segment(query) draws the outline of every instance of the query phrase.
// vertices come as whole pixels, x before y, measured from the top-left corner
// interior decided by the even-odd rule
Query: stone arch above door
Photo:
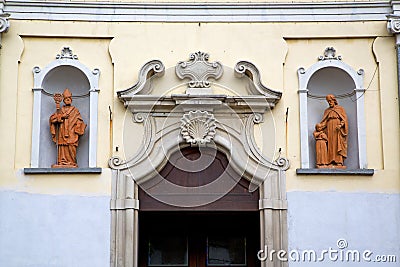
[[[113,171],[113,191],[111,203],[113,222],[113,247],[117,248],[112,253],[111,262],[112,266],[136,266],[137,256],[137,219],[139,206],[138,191],[139,186],[163,179],[158,173],[166,166],[171,155],[177,152],[183,147],[188,146],[212,148],[225,154],[228,160],[228,169],[248,181],[250,192],[260,189],[259,209],[262,222],[260,231],[262,234],[260,247],[266,245],[277,250],[287,248],[287,240],[285,171],[289,166],[288,160],[280,157],[270,159],[264,156],[256,144],[254,134],[254,126],[263,122],[265,114],[273,109],[278,103],[281,97],[281,93],[268,88],[262,84],[259,71],[252,62],[239,61],[234,68],[230,69],[217,62],[209,62],[209,54],[201,52],[192,53],[188,61],[178,63],[175,69],[175,75],[171,75],[171,69],[167,70],[160,60],[151,60],[143,66],[139,74],[139,81],[133,86],[117,93],[127,110],[128,119],[125,123],[142,123],[144,127],[144,134],[142,146],[136,154],[125,159],[114,157],[108,162]],[[176,194],[190,189],[174,186]],[[174,88],[173,92],[159,93],[165,87]],[[137,138],[134,133],[128,132],[127,138]],[[240,89],[229,91],[231,85]],[[228,85],[224,76],[230,76]],[[271,225],[272,221],[279,222],[279,225]],[[127,237],[126,233],[133,234]],[[265,262],[266,266],[271,263]]]

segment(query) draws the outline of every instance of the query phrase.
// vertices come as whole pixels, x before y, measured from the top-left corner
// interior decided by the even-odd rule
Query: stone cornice
[[[137,22],[262,22],[343,21],[387,21],[386,15],[392,13],[392,3],[388,1],[333,2],[323,2],[295,3],[291,2],[281,3],[135,3],[105,2],[85,2],[26,0],[7,0],[3,11],[10,13],[12,19],[58,20],[63,21],[90,21],[121,22],[126,21]]]

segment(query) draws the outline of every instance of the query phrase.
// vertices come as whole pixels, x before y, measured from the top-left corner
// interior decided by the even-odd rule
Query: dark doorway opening
[[[139,267],[217,267],[226,266],[249,267],[257,267],[261,264],[257,259],[257,253],[260,248],[260,237],[259,190],[252,192],[248,190],[250,182],[230,169],[229,160],[225,154],[213,148],[184,147],[170,157],[168,162],[160,172],[158,179],[153,179],[139,187]],[[199,194],[193,194],[192,188],[204,187],[210,185],[224,178],[227,183],[219,184],[224,194],[214,200],[198,206],[184,205],[199,197],[213,195],[212,188]],[[187,188],[187,191],[177,193],[163,189],[170,183],[178,186]],[[177,205],[171,205],[168,200],[182,199]]]
[[[150,267],[154,266],[161,267],[165,266],[170,267],[207,267],[233,266],[254,267],[261,266],[257,258],[257,253],[259,249],[260,239],[259,212],[186,212],[155,212],[143,211],[139,213],[139,267]]]

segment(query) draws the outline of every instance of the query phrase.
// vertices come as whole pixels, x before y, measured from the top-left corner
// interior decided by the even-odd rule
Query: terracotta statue
[[[323,125],[319,123],[315,125],[315,130],[313,134],[315,139],[316,139],[316,162],[317,168],[324,168],[328,167],[328,161],[327,146],[328,138],[324,131],[323,130]]]
[[[348,127],[348,122],[346,113],[344,108],[339,105],[334,95],[326,95],[326,99],[330,107],[325,110],[320,125],[326,135],[327,139],[326,146],[327,144],[327,161],[325,165],[323,162],[317,163],[317,168],[325,167],[330,168],[339,168],[343,169],[347,167],[344,166],[344,161],[347,157],[347,149]],[[322,152],[323,148],[317,149],[317,160],[323,158]],[[321,135],[318,135],[319,139]]]
[[[56,112],[50,116],[49,123],[50,121],[50,130],[53,140],[57,146],[57,164],[53,164],[51,168],[77,168],[76,154],[80,136],[84,134],[86,126],[77,108],[71,105],[72,101],[72,95],[69,89],[65,89],[62,96],[59,94],[55,94],[54,98],[56,105]],[[65,105],[60,108],[60,103],[62,99]]]

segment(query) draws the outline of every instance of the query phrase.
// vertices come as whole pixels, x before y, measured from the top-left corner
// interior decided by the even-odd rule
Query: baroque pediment
[[[252,186],[249,190],[254,190],[272,173],[283,171],[288,168],[289,162],[280,156],[269,159],[263,156],[256,143],[254,135],[254,125],[263,122],[265,112],[274,108],[283,94],[262,84],[260,72],[253,63],[246,61],[240,61],[232,69],[217,61],[209,60],[209,54],[202,52],[191,53],[188,60],[178,62],[175,68],[167,70],[161,60],[153,60],[146,63],[139,72],[138,83],[127,89],[116,93],[132,116],[134,123],[142,123],[144,127],[144,136],[143,145],[133,157],[125,159],[114,157],[110,159],[109,164],[112,168],[131,173],[134,179],[139,185],[153,179],[167,162],[170,155],[185,146],[212,147],[225,153],[230,160],[229,165],[236,172],[250,181]],[[168,87],[180,90],[170,90],[161,82],[163,79],[169,82]],[[133,138],[134,133],[128,132],[129,138]],[[228,87],[231,85],[236,86],[237,91]],[[130,147],[124,147],[124,151],[129,151]],[[125,123],[133,123],[129,118]],[[223,92],[220,88],[229,88]],[[145,166],[153,166],[152,170]]]
[[[209,99],[213,99],[232,106],[239,104],[243,107],[243,99],[251,106],[255,99],[264,102],[265,108],[272,108],[277,104],[281,97],[282,93],[271,89],[264,85],[261,80],[261,75],[258,69],[253,63],[246,61],[240,61],[232,68],[223,65],[218,61],[209,61],[209,54],[199,51],[189,55],[189,59],[185,61],[179,61],[175,67],[175,73],[168,72],[168,76],[175,74],[176,83],[172,86],[184,85],[186,90],[182,93],[167,95],[163,95],[162,101],[172,101],[177,103],[183,99],[187,100],[202,97]],[[160,102],[159,95],[153,94],[154,82],[159,79],[171,79],[171,77],[165,77],[167,72],[163,63],[159,60],[150,60],[140,69],[137,83],[128,89],[117,92],[118,98],[128,107],[141,103],[135,103],[137,99],[142,103],[155,100],[157,97]],[[237,79],[242,81],[247,90],[247,94],[234,95],[214,93],[213,87],[220,85],[219,80],[223,75],[230,75],[235,77],[225,77],[229,79]],[[225,71],[225,69],[231,69],[230,73]],[[152,109],[156,106],[151,105]]]

